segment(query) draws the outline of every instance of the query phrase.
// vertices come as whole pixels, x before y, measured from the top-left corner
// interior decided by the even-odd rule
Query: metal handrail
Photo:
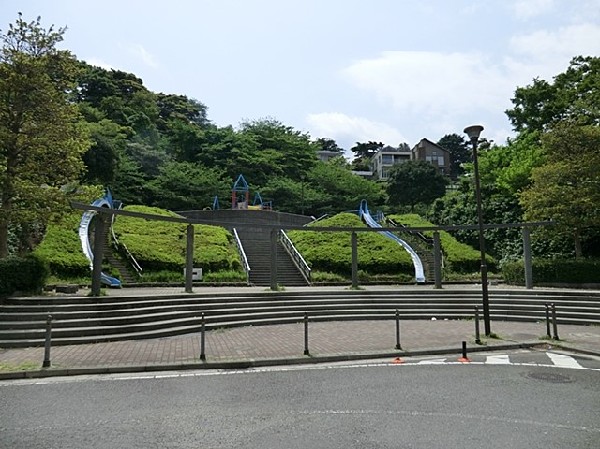
[[[121,247],[125,252],[126,256],[129,261],[139,277],[143,276],[142,272],[143,270],[133,255],[129,250],[126,244],[118,240],[113,227],[114,221],[116,217],[115,215],[112,216],[111,231],[112,239],[114,247],[118,252]]]
[[[407,232],[412,235],[416,236],[427,244],[432,246],[433,242],[433,239],[427,237],[422,233],[420,231],[416,231],[408,230]],[[396,227],[407,228],[407,226],[403,224],[395,222],[394,220],[386,217],[386,219],[392,226]]]
[[[329,214],[325,214],[319,217],[320,218],[315,219],[308,223],[303,226],[306,226],[310,224],[313,224],[322,220],[329,216]]]
[[[233,228],[233,234],[235,243],[239,254],[242,261],[242,266],[246,274],[247,279],[247,283],[249,283],[250,275],[250,267],[240,239],[236,228]]]
[[[279,240],[290,256],[291,256],[294,263],[300,271],[306,281],[310,284],[311,276],[311,269],[305,260],[295,247],[292,242],[287,235],[284,230],[279,230]]]

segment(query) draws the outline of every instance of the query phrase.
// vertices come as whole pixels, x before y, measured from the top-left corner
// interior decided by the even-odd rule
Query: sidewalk
[[[600,326],[558,325],[559,341],[542,339],[546,336],[546,323],[507,322],[503,321],[491,322],[491,330],[499,338],[482,338],[482,345],[475,344],[473,320],[424,320],[400,321],[400,336],[401,350],[396,349],[396,320],[380,321],[309,322],[308,333],[309,355],[305,355],[304,323],[268,326],[254,326],[207,331],[205,337],[205,361],[201,360],[201,334],[193,334],[155,339],[51,347],[52,368],[41,369],[45,348],[0,349],[0,379],[98,373],[147,371],[194,368],[242,368],[258,366],[336,361],[432,354],[461,354],[462,341],[467,342],[468,351],[508,350],[521,347],[546,346],[560,346],[570,350],[600,356]],[[181,293],[181,287],[155,289],[126,289],[108,292],[112,296],[157,296]],[[373,286],[368,289],[386,288]],[[234,289],[218,289],[222,292]],[[256,291],[266,291],[261,287]]]
[[[309,356],[304,355],[304,324],[297,324],[220,329],[205,333],[205,361],[200,360],[200,333],[166,338],[52,347],[51,352],[52,368],[41,370],[45,348],[0,349],[0,379],[59,375],[146,371],[194,368],[240,368],[271,365],[321,362],[431,354],[461,354],[462,341],[466,341],[469,352],[485,350],[504,350],[541,345],[558,346],[579,352],[600,355],[600,326],[558,326],[560,341],[539,339],[547,334],[544,323],[492,322],[492,330],[500,339],[482,338],[484,345],[475,345],[473,322],[465,320],[400,321],[402,350],[395,350],[396,340],[395,321],[383,321],[321,322],[309,324]]]

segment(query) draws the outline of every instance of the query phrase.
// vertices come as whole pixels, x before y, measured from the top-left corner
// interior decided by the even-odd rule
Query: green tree
[[[228,196],[231,190],[230,183],[221,171],[186,162],[166,162],[160,169],[159,175],[148,185],[152,195],[150,205],[172,210],[185,210],[202,209],[212,205],[214,196]]]
[[[566,122],[555,127],[541,138],[547,158],[546,164],[533,170],[532,177],[532,185],[521,194],[521,202],[525,210],[525,217],[530,220],[552,220],[556,222],[556,230],[572,237],[576,257],[583,256],[582,240],[591,229],[594,235],[600,226],[600,170],[600,127],[591,125],[581,126]]]
[[[535,131],[543,131],[562,121],[566,120],[581,125],[600,125],[600,70],[600,58],[578,56],[572,59],[567,70],[555,77],[553,82],[538,79],[534,79],[531,85],[518,88],[512,101],[514,108],[507,110],[506,113],[515,130],[519,132],[526,130]]]
[[[344,149],[338,146],[335,140],[328,138],[318,138],[315,142],[319,151],[324,151],[337,152],[343,155]]]
[[[357,142],[355,146],[350,149],[354,155],[352,162],[352,169],[360,171],[369,171],[371,168],[371,157],[378,151],[384,147],[383,142],[378,142],[370,141],[365,143]]]
[[[401,164],[396,164],[390,171],[386,189],[389,198],[387,203],[393,206],[410,206],[412,212],[416,204],[424,204],[429,205],[437,198],[441,197],[445,194],[446,178],[430,163],[423,161],[407,161]]]
[[[450,176],[454,179],[463,174],[464,174],[464,169],[463,164],[470,162],[472,158],[472,153],[468,142],[463,137],[456,134],[449,134],[442,137],[436,144],[440,146],[448,151],[450,155]]]
[[[29,222],[45,223],[60,204],[64,204],[64,194],[60,187],[78,178],[83,167],[81,156],[90,145],[76,105],[69,101],[68,95],[76,88],[74,82],[78,66],[76,60],[69,52],[59,50],[55,47],[62,41],[65,29],[42,28],[39,16],[36,21],[26,22],[20,13],[14,25],[10,24],[8,30],[0,36],[0,133],[0,258],[8,255],[8,230],[11,225]]]

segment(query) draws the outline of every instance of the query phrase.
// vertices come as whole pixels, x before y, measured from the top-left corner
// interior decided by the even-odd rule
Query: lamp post
[[[488,290],[487,269],[485,245],[481,193],[477,149],[479,137],[484,128],[480,125],[473,125],[463,129],[471,141],[473,148],[473,160],[476,200],[479,235],[479,241],[481,257],[481,271],[482,293],[482,300],[485,336],[491,336],[489,301]]]

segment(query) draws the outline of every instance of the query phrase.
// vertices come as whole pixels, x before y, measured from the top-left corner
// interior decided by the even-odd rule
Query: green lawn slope
[[[451,234],[445,231],[440,231],[440,241],[444,258],[444,267],[446,272],[458,273],[462,274],[475,273],[480,270],[480,252],[468,245],[460,242],[454,238]],[[416,214],[393,214],[387,216],[397,223],[412,227],[431,227],[435,225]],[[490,256],[486,256],[488,270],[495,271],[496,267],[496,261]],[[433,231],[427,231],[422,233],[428,237],[433,238]]]
[[[347,278],[351,273],[352,260],[351,233],[303,231],[294,230],[287,233],[298,250],[303,256],[313,271],[326,272],[337,274]],[[401,276],[400,280],[407,281],[414,279],[414,268],[409,254],[397,243],[377,233],[371,232],[358,232],[357,237],[358,267],[361,272],[367,275],[377,275],[384,274]],[[316,226],[347,227],[366,227],[357,215],[349,213],[341,213],[330,218],[319,221]]]

